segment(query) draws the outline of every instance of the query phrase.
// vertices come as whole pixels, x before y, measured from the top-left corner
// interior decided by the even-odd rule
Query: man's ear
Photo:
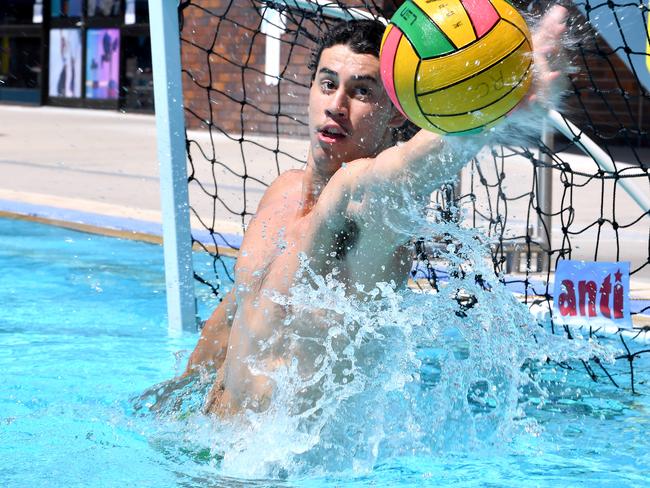
[[[397,128],[402,126],[407,119],[406,118],[394,105],[392,108],[393,113],[390,120],[389,119],[388,126],[391,128]]]

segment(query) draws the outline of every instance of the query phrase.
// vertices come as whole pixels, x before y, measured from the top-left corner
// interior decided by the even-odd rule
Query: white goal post
[[[160,184],[168,323],[169,334],[177,335],[184,331],[197,331],[197,318],[192,257],[192,247],[187,177],[181,64],[180,40],[178,14],[178,1],[168,0],[148,0],[150,24],[158,155],[160,171]]]

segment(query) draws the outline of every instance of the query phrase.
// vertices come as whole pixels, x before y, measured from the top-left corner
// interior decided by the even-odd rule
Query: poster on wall
[[[64,17],[80,17],[82,12],[82,0],[51,0],[51,15],[53,18]]]
[[[119,84],[119,66],[120,34],[119,29],[91,29],[87,31],[86,54],[86,79],[85,94],[86,98],[99,99],[117,99]]]
[[[50,97],[58,97],[73,98],[81,96],[81,74],[82,64],[81,33],[80,29],[50,29],[50,35],[49,58],[50,59],[49,82],[49,87],[48,92]]]
[[[101,17],[112,17],[117,16],[121,14],[121,0],[87,0],[87,15],[90,17],[100,16]]]

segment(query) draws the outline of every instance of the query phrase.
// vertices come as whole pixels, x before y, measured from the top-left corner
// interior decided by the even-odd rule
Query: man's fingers
[[[568,15],[568,10],[564,7],[559,5],[555,5],[548,11],[548,16],[554,20],[559,23],[564,23]]]
[[[552,46],[557,44],[557,40],[564,32],[566,28],[565,22],[567,15],[567,11],[564,7],[556,6],[552,8],[543,16],[539,25],[535,32],[534,39],[534,47],[541,50],[554,47]]]
[[[564,30],[564,26],[567,16],[568,12],[564,7],[558,6],[554,6],[544,15],[541,22],[540,27],[546,27],[555,32]]]
[[[529,103],[535,102],[541,99],[545,99],[551,94],[547,92],[549,92],[554,82],[559,79],[561,75],[561,71],[549,71],[540,75],[537,81],[538,90],[534,90],[528,98]]]
[[[555,67],[558,61],[562,46],[561,38],[566,29],[565,21],[567,17],[567,9],[555,5],[542,18],[534,32],[533,39],[533,52],[535,68],[534,84],[526,100],[528,104],[539,103],[545,105],[553,96],[553,92],[558,90],[558,80],[562,74]]]
[[[553,81],[560,77],[561,76],[561,72],[559,71],[552,71],[547,74],[547,77],[548,81]]]

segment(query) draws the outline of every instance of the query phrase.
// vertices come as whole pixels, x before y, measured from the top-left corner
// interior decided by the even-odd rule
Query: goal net
[[[585,365],[589,375],[634,389],[634,365],[650,346],[645,344],[650,312],[650,214],[648,210],[650,151],[650,116],[648,34],[648,1],[610,2],[578,0],[571,5],[569,22],[571,67],[568,89],[559,115],[540,133],[538,142],[527,147],[497,146],[484,151],[463,170],[458,181],[441,189],[433,198],[443,216],[483,230],[490,240],[492,264],[509,288],[533,308],[552,309],[554,272],[560,260],[630,261],[631,299],[634,329],[608,331],[622,342],[621,368],[606,368],[596,361]],[[339,19],[364,17],[389,18],[398,6],[390,0],[329,1],[321,0],[183,0],[179,6],[189,168],[189,182],[194,246],[201,249],[212,264],[209,272],[195,273],[196,279],[218,297],[234,275],[223,256],[234,253],[264,191],[280,172],[304,166],[307,152],[307,105],[310,82],[309,57],[319,37]],[[413,284],[438,288],[441,272],[435,257],[440,243],[427,235],[413,244],[415,261]],[[544,10],[547,4],[516,2],[519,9],[533,16]],[[550,323],[558,332],[570,335],[569,329]],[[590,330],[595,337],[604,331]]]

